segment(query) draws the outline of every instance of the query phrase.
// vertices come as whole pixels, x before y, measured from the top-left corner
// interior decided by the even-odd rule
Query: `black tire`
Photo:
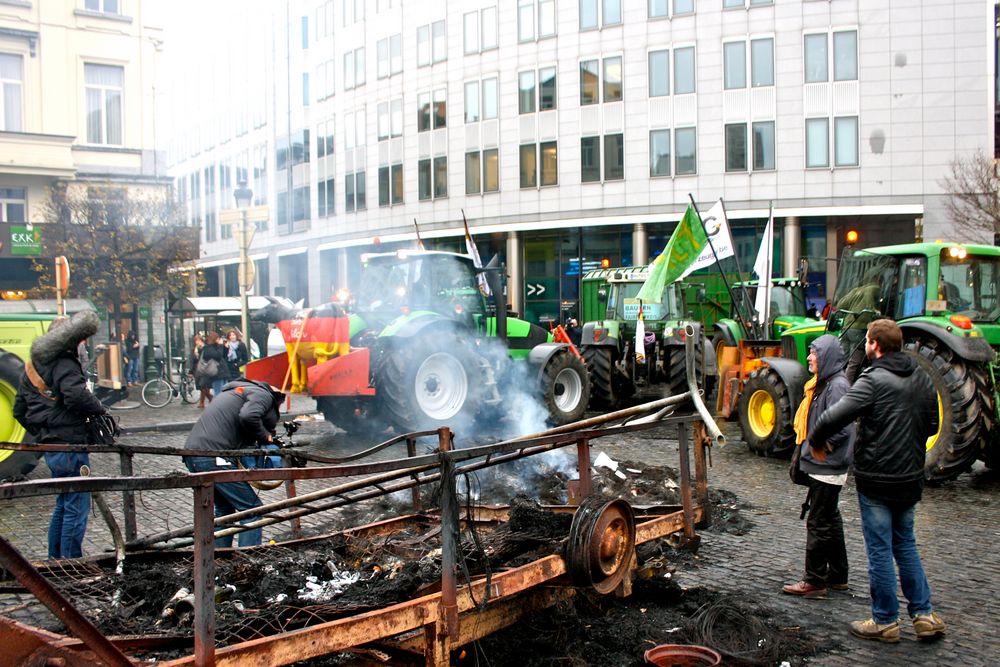
[[[155,408],[161,408],[169,404],[172,399],[174,389],[169,383],[160,378],[155,378],[146,382],[142,387],[141,396],[144,403],[150,407]]]
[[[669,346],[667,350],[668,363],[667,365],[669,374],[668,378],[669,394],[675,395],[689,391],[686,373],[686,346]],[[704,374],[704,343],[702,339],[695,347],[695,370],[696,382],[704,391],[708,397],[709,391]]]
[[[578,421],[584,417],[590,395],[590,381],[586,363],[568,348],[551,356],[542,374],[542,395],[549,414],[549,421],[556,426]]]
[[[969,470],[978,457],[982,456],[989,433],[987,422],[992,413],[985,387],[986,373],[975,364],[966,361],[954,354],[950,348],[935,341],[924,339],[907,341],[904,347],[907,353],[912,354],[920,367],[928,374],[938,395],[939,431],[928,439],[925,463],[926,480],[938,482],[952,479]]]
[[[765,367],[752,372],[745,384],[739,399],[739,421],[744,440],[752,452],[765,456],[784,456],[790,454],[795,442],[795,436],[793,428],[793,413],[788,390],[776,371]]]
[[[631,382],[615,365],[616,348],[609,346],[589,346],[583,346],[581,351],[588,371],[590,382],[590,408],[595,409],[616,409],[626,399],[635,393],[635,387]]]
[[[424,339],[399,341],[380,355],[375,374],[380,413],[401,433],[439,428],[448,425],[454,432],[464,428],[472,429],[472,423],[480,406],[484,388],[480,359],[456,336],[432,330],[423,334]]]
[[[375,412],[375,399],[360,400],[351,397],[321,396],[316,398],[317,408],[323,414],[326,421],[342,429],[350,435],[367,438],[373,437],[383,433],[388,429],[388,423],[381,416]]]
[[[30,443],[34,440],[13,417],[13,406],[23,370],[23,363],[13,354],[0,352],[0,441]],[[7,450],[0,450],[0,480],[17,478],[27,475],[37,466],[40,454],[32,452]]]

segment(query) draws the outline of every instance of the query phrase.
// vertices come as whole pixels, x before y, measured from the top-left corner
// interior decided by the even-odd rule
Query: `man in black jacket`
[[[797,481],[793,470],[793,481],[808,485],[809,490],[802,512],[808,512],[805,566],[803,580],[783,587],[783,593],[811,598],[824,597],[828,588],[845,591],[848,587],[848,562],[841,515],[839,511],[839,494],[846,480],[852,454],[855,426],[852,422],[833,434],[815,450],[806,443],[808,435],[826,409],[835,404],[848,392],[850,386],[843,371],[844,355],[837,338],[827,333],[811,343],[807,363],[814,376],[804,387],[804,398],[796,413],[794,424],[798,443],[793,463],[807,480]]]
[[[263,382],[238,379],[225,385],[222,390],[206,408],[188,436],[185,449],[217,451],[247,448],[262,448],[273,441],[274,432],[280,417],[279,408],[286,396]],[[227,482],[214,485],[215,517],[222,516],[260,506],[262,502],[248,482]],[[192,472],[202,472],[237,468],[235,461],[213,456],[184,457],[185,466]],[[260,545],[263,532],[258,528],[239,533],[238,546],[243,547]],[[215,547],[232,547],[232,535],[215,539]],[[259,518],[250,518],[241,523],[251,523]]]
[[[84,372],[77,351],[80,343],[98,331],[100,320],[94,311],[81,311],[69,319],[57,319],[51,324],[47,333],[33,342],[14,404],[13,415],[40,444],[87,444],[87,418],[105,413],[106,409],[87,388]],[[50,559],[80,557],[90,509],[91,494],[85,491],[58,494],[51,519],[48,536],[48,555]],[[47,452],[44,457],[53,477],[75,477],[89,467],[89,455],[84,452]]]
[[[854,469],[869,567],[872,619],[851,622],[851,631],[855,636],[889,642],[899,642],[897,580],[893,560],[899,569],[899,580],[908,602],[908,609],[918,639],[936,638],[945,632],[945,623],[933,609],[930,588],[917,550],[914,532],[915,507],[921,498],[924,480],[925,442],[937,429],[937,394],[926,372],[919,368],[913,357],[902,353],[902,332],[894,321],[882,319],[869,323],[865,344],[866,354],[872,362],[845,396],[822,415],[809,435],[810,445],[816,448],[841,427],[858,418],[858,432],[854,455]]]

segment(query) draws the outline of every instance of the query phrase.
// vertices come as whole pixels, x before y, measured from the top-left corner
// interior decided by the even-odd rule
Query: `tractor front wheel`
[[[751,451],[763,456],[781,456],[789,454],[794,445],[793,413],[788,390],[778,373],[767,367],[752,371],[739,398],[739,420],[744,439]]]
[[[542,380],[542,392],[549,415],[549,420],[557,426],[578,421],[583,418],[590,395],[590,382],[586,364],[579,356],[568,349],[553,355],[549,360],[544,370]]]

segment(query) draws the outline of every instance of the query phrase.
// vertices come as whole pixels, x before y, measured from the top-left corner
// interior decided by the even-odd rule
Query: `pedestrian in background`
[[[896,561],[902,590],[908,601],[908,610],[918,639],[932,639],[945,633],[945,623],[933,609],[930,589],[917,548],[914,531],[915,510],[923,491],[926,439],[936,431],[938,424],[937,394],[926,372],[918,366],[914,358],[901,352],[903,335],[895,321],[879,318],[868,325],[865,340],[865,352],[871,362],[843,398],[821,415],[808,438],[813,451],[823,447],[832,435],[857,418],[859,424],[854,453],[854,473],[858,494],[862,526],[868,560],[872,618],[851,623],[851,632],[857,637],[898,643],[899,637]]]
[[[243,371],[242,367],[246,365],[249,359],[247,347],[243,341],[239,332],[235,329],[230,329],[227,335],[226,345],[227,353],[226,361],[229,367],[229,378],[233,379],[243,376]]]
[[[127,359],[126,376],[127,383],[131,386],[137,386],[139,383],[139,371],[140,343],[138,335],[134,330],[130,330],[126,335],[125,340],[125,354]]]
[[[216,331],[212,331],[207,334],[206,343],[202,349],[201,359],[206,361],[210,360],[216,362],[217,369],[215,374],[211,376],[211,381],[209,385],[212,390],[212,396],[218,396],[226,382],[229,380],[229,367],[226,358],[226,349],[222,343],[219,335]]]
[[[77,352],[79,343],[97,332],[101,322],[94,311],[81,311],[71,317],[54,320],[47,333],[33,341],[14,404],[13,415],[35,439],[38,444],[88,444],[87,418],[104,414],[107,410],[87,388],[85,374]],[[48,558],[80,558],[90,510],[91,495],[87,492],[68,492],[57,495],[48,532]],[[53,478],[73,477],[89,473],[89,455],[85,452],[46,452],[44,456]]]
[[[188,373],[194,377],[195,385],[199,390],[199,398],[198,407],[204,409],[206,400],[211,401],[211,396],[210,392],[211,386],[210,379],[206,379],[199,376],[197,372],[198,364],[201,357],[201,352],[204,346],[204,338],[199,334],[194,334],[192,341],[192,346],[188,361]]]
[[[285,397],[283,393],[262,382],[245,380],[241,378],[227,384],[196,422],[185,443],[185,449],[212,451],[261,448],[274,440],[275,429],[280,418],[279,408]],[[248,482],[225,482],[214,484],[214,509],[216,518],[262,505],[257,494]],[[185,466],[193,473],[220,470],[231,470],[237,467],[234,461],[213,456],[184,457]],[[238,546],[247,547],[261,545],[262,531],[258,528],[239,533]],[[216,538],[215,547],[232,547],[232,536]],[[259,517],[246,519],[240,523],[257,521]]]
[[[850,385],[843,371],[844,357],[837,337],[827,334],[812,341],[807,359],[808,369],[815,375],[804,385],[804,397],[795,415],[794,423],[797,445],[793,455],[791,475],[794,482],[809,488],[802,514],[807,514],[807,531],[804,575],[801,581],[783,587],[783,593],[811,598],[825,597],[828,588],[845,591],[848,587],[848,561],[839,504],[840,491],[845,483],[851,459],[855,425],[851,422],[822,442],[819,449],[813,449],[808,443],[808,435],[826,409],[838,402],[849,391]]]

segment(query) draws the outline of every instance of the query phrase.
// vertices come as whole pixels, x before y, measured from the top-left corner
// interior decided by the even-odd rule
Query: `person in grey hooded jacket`
[[[808,597],[824,597],[828,588],[847,590],[848,563],[841,516],[838,505],[840,492],[845,482],[852,456],[855,425],[851,422],[825,438],[817,449],[809,445],[808,437],[824,412],[848,392],[850,385],[843,370],[844,356],[837,337],[827,334],[812,342],[807,360],[809,369],[815,376],[805,385],[805,397],[796,415],[797,451],[793,457],[793,463],[807,478],[809,490],[803,511],[808,512],[805,566],[803,580],[783,587],[783,593]]]

